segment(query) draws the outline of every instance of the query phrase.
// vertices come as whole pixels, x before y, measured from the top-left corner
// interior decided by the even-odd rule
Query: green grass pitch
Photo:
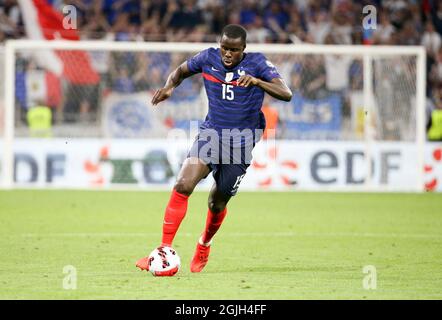
[[[169,278],[156,278],[135,268],[136,259],[146,255],[160,242],[163,213],[169,196],[169,192],[150,192],[48,191],[18,190],[0,192],[0,299],[284,299],[442,299],[442,195],[436,194],[299,193],[240,192],[230,203],[228,216],[215,238],[209,263],[201,274],[191,274],[189,264],[198,237],[205,223],[207,192],[195,192],[190,199],[188,212],[173,245],[182,259],[182,267],[177,276]],[[68,265],[74,266],[77,274],[77,289],[69,290],[63,289],[63,268]],[[365,277],[376,278],[376,287],[368,290],[363,286]],[[363,266],[374,266],[376,273],[363,273]]]

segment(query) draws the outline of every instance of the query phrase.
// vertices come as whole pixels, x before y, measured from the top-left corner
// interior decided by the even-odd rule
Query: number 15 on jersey
[[[231,101],[232,99],[233,101],[234,97],[233,85],[222,84],[222,99],[226,100],[226,99]]]

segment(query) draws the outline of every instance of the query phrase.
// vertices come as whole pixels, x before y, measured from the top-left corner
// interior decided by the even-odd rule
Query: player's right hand
[[[167,99],[172,95],[173,88],[162,88],[157,90],[152,98],[151,102],[153,106],[157,105],[158,103]]]

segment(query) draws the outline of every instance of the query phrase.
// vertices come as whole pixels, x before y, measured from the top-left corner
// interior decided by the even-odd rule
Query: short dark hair
[[[245,45],[246,41],[247,35],[247,33],[246,29],[240,25],[234,24],[230,24],[226,26],[222,29],[221,38],[224,34],[225,35],[230,38],[236,39],[237,38],[241,38]]]

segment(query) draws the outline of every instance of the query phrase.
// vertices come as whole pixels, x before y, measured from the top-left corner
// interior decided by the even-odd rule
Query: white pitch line
[[[235,233],[223,233],[219,236],[226,237],[349,237],[372,238],[401,238],[442,239],[442,234],[418,234],[396,233],[320,233],[305,233],[283,232],[280,233],[258,232],[251,233],[247,232],[241,232]],[[38,237],[42,238],[55,237],[157,237],[162,233],[158,232],[159,233],[46,233],[42,234],[36,233],[25,233],[18,235],[22,237]],[[200,233],[180,233],[179,236],[191,237],[198,236]],[[16,235],[8,235],[13,237]]]

